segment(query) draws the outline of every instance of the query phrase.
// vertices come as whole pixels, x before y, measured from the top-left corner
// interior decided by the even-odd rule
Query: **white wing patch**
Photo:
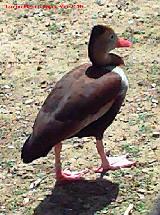
[[[121,85],[121,90],[120,94],[126,94],[126,92],[129,86],[128,80],[123,70],[121,69],[123,68],[117,67],[116,67],[111,71],[114,72],[120,75],[120,76],[122,80]]]

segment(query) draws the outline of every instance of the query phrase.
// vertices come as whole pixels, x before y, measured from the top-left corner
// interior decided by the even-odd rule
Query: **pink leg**
[[[55,151],[55,164],[56,180],[59,181],[72,181],[79,180],[83,179],[82,176],[85,172],[76,173],[72,173],[69,171],[62,171],[61,164],[61,160],[60,155],[62,147],[62,143],[60,143],[56,145],[54,149]]]
[[[97,150],[100,156],[101,160],[102,163],[100,167],[95,170],[96,173],[100,173],[105,172],[109,170],[114,170],[122,168],[130,167],[134,165],[136,163],[132,161],[129,161],[126,157],[126,155],[124,156],[111,157],[107,157],[105,153],[103,144],[102,140],[98,140],[97,138],[96,143]]]

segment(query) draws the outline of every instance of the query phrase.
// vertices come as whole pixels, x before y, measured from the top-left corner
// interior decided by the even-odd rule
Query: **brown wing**
[[[75,81],[75,82],[70,90],[66,95],[65,99],[62,102],[59,109],[55,112],[55,119],[62,122],[71,121],[82,121],[86,119],[87,117],[98,114],[101,109],[108,104],[113,102],[120,89],[121,84],[121,80],[119,76],[117,74],[113,73],[109,73],[104,77],[102,77],[98,79],[94,79],[90,80],[85,77],[85,81],[83,77],[80,79]]]
[[[115,73],[111,72],[104,75],[97,79],[90,78],[86,76],[85,71],[86,67],[83,67],[81,74],[78,78],[75,75],[76,71],[70,73],[63,79],[59,82],[51,93],[46,100],[36,119],[34,127],[34,135],[38,136],[46,133],[46,135],[51,135],[55,143],[56,142],[62,140],[72,135],[100,117],[110,108],[114,101],[120,89],[121,84],[121,80],[120,76]]]

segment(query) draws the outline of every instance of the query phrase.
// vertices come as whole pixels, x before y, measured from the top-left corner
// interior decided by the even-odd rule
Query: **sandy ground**
[[[58,9],[54,10],[34,9],[6,9],[5,4],[22,3],[22,1],[6,1],[0,0],[0,73],[1,77],[0,84],[1,89],[0,94],[0,146],[1,153],[0,158],[0,215],[22,214],[27,215],[96,215],[100,214],[117,215],[123,215],[130,203],[134,205],[132,215],[147,214],[158,192],[160,178],[159,167],[160,115],[160,33],[158,24],[160,20],[160,0],[147,0],[127,1],[123,0],[99,1],[68,1],[67,4],[80,3],[85,7],[81,9]],[[40,159],[28,165],[23,164],[20,158],[21,148],[26,138],[30,134],[35,117],[44,100],[54,85],[63,75],[76,66],[88,62],[87,51],[88,39],[92,26],[98,23],[112,26],[119,35],[129,39],[133,42],[133,47],[129,49],[114,50],[123,57],[126,65],[125,70],[129,80],[130,86],[125,103],[115,121],[106,132],[104,141],[106,150],[110,150],[113,155],[129,153],[132,159],[137,160],[137,168],[127,169],[110,172],[101,179],[91,169],[100,163],[95,147],[95,139],[91,138],[68,140],[64,145],[62,154],[63,158],[63,167],[73,170],[80,170],[87,168],[91,171],[85,176],[87,181],[60,186],[55,184],[54,169],[54,155],[52,151],[46,158]],[[29,1],[24,3],[38,5],[53,4],[52,1]],[[58,5],[64,1],[53,1]]]

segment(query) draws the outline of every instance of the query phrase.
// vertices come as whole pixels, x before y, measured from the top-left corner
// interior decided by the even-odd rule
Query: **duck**
[[[62,141],[75,137],[81,138],[90,136],[95,137],[97,151],[101,160],[101,165],[95,169],[95,173],[102,173],[111,170],[115,170],[120,168],[133,166],[135,162],[128,159],[126,155],[112,157],[106,155],[103,142],[103,137],[106,130],[112,123],[119,112],[125,98],[128,87],[128,80],[122,68],[124,65],[124,60],[118,55],[110,52],[116,48],[126,47],[127,48],[132,46],[132,43],[128,39],[119,38],[111,27],[104,25],[96,25],[92,28],[88,45],[88,55],[90,62],[81,65],[75,68],[63,76],[56,84],[44,102],[36,118],[33,126],[33,130],[25,142],[22,148],[21,157],[24,163],[29,163],[41,157],[45,157],[53,147],[54,148],[55,160],[55,173],[57,181],[72,181],[81,179],[84,171],[75,173],[68,171],[62,169],[61,155],[62,145]]]

